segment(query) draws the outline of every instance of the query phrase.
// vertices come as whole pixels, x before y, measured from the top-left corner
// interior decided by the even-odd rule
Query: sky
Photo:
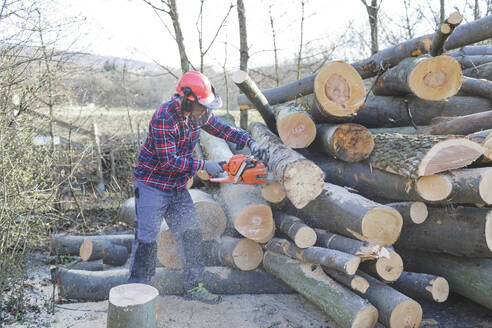
[[[85,37],[82,43],[86,50],[97,54],[130,58],[150,62],[155,61],[168,66],[179,67],[180,63],[176,43],[163,25],[162,20],[172,29],[169,18],[164,14],[159,17],[152,8],[141,0],[63,0],[60,4],[59,14],[86,18],[84,26]],[[273,45],[269,14],[270,5],[274,19],[280,58],[285,61],[296,57],[300,42],[301,10],[301,0],[244,0],[246,12],[250,58],[250,66],[269,65],[273,64]],[[368,25],[367,12],[360,0],[305,0],[304,42],[309,41],[307,46],[314,48],[329,44],[344,34],[348,26],[352,25],[362,29]],[[236,8],[232,8],[226,27],[222,29],[205,60],[210,66],[237,66],[239,62],[239,38]],[[198,38],[196,23],[200,5],[200,0],[177,0],[179,14],[188,54],[195,66],[199,64]],[[204,5],[204,44],[208,45],[229,8],[231,0],[205,0]],[[403,13],[402,0],[383,0],[382,7],[389,17],[398,17]],[[440,0],[413,0],[420,2],[438,7]],[[464,3],[460,1],[448,0],[449,14],[454,3]],[[370,33],[367,28],[367,40]]]

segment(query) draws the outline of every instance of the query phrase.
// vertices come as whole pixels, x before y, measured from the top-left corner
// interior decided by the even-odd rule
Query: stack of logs
[[[423,313],[419,298],[443,303],[451,290],[492,310],[492,166],[492,46],[466,46],[492,37],[492,15],[461,26],[461,16],[454,12],[433,35],[427,35],[384,50],[362,61],[351,64],[339,61],[328,63],[316,74],[280,87],[261,91],[244,71],[235,72],[233,80],[243,93],[238,99],[241,110],[257,108],[266,123],[250,123],[249,134],[269,152],[268,167],[275,180],[261,186],[209,183],[203,175],[194,179],[203,183],[203,189],[190,189],[205,240],[202,258],[206,267],[204,283],[211,291],[224,294],[245,293],[299,293],[317,305],[342,327],[372,327],[379,322],[388,327],[419,327]],[[60,296],[77,299],[106,299],[110,288],[126,281],[128,269],[116,269],[97,272],[60,268],[57,273]],[[152,283],[162,294],[182,294],[181,261],[172,235],[164,223],[158,237],[158,271]],[[118,238],[55,236],[52,245],[69,238],[74,239],[83,260],[100,259],[105,263],[123,249]],[[226,161],[237,151],[224,141],[202,131],[196,154],[210,160]],[[122,210],[122,216],[133,219],[132,199]],[[363,79],[374,78],[370,90],[366,90]],[[53,248],[60,252],[73,246],[61,244]]]

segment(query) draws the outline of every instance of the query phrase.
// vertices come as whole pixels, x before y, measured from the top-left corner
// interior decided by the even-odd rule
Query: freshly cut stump
[[[282,212],[278,210],[274,210],[274,219],[276,223],[277,229],[284,233],[300,248],[305,248],[313,246],[316,242],[316,232],[312,228],[307,225],[300,219],[296,217]]]
[[[226,228],[227,222],[227,218],[221,205],[209,194],[201,190],[195,189],[190,189],[189,192],[193,202],[200,224],[203,240],[212,240],[217,238],[223,234]]]
[[[449,285],[446,279],[442,277],[434,275],[422,273],[403,272],[399,279],[392,283],[391,286],[410,297],[418,299],[426,299],[440,303],[446,301],[449,295]]]
[[[147,328],[157,327],[157,323],[156,314],[158,290],[151,286],[144,284],[138,284],[126,284],[114,287],[110,290],[109,297],[109,302],[107,320],[107,328],[128,328],[143,327]]]
[[[279,203],[283,201],[285,199],[286,195],[284,190],[281,184],[277,181],[273,181],[269,182],[265,183],[267,184],[262,185],[261,194],[266,201],[273,203]]]
[[[275,114],[277,130],[280,138],[285,145],[294,148],[304,148],[310,145],[314,140],[316,136],[316,127],[311,115],[299,107],[293,104],[286,105],[280,105],[273,108]]]

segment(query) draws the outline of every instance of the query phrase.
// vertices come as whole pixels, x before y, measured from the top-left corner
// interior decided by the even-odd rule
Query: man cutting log
[[[134,187],[136,216],[135,223],[135,234],[130,262],[130,272],[129,283],[149,283],[155,272],[157,248],[156,240],[163,218],[169,227],[178,246],[180,256],[183,261],[185,298],[215,304],[221,301],[220,296],[211,293],[200,283],[204,268],[201,262],[202,234],[192,200],[186,188],[187,181],[199,170],[206,170],[209,175],[216,176],[224,171],[219,162],[192,158],[193,149],[198,141],[201,129],[215,136],[236,144],[238,150],[248,145],[252,152],[261,156],[267,151],[260,147],[246,132],[227,125],[212,114],[211,110],[220,108],[222,104],[221,98],[216,93],[207,77],[196,71],[189,71],[182,76],[177,85],[176,91],[171,100],[161,105],[155,112],[149,124],[149,131],[145,142],[140,151],[134,173]]]

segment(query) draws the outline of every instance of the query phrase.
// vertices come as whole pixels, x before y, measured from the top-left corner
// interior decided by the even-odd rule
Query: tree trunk
[[[107,319],[107,328],[123,328],[144,327],[153,328],[157,327],[157,321],[156,317],[158,290],[151,286],[144,284],[126,284],[114,287],[110,290],[109,297],[109,301]]]
[[[419,327],[422,319],[422,309],[419,303],[399,292],[391,287],[364,273],[360,272],[359,274],[369,282],[370,286],[364,295],[364,297],[377,307],[379,311],[379,321],[388,327],[392,328],[401,327]]]
[[[423,272],[441,276],[447,280],[451,291],[458,293],[492,310],[492,299],[490,296],[490,286],[492,286],[492,260],[475,258],[471,259],[442,254],[438,254],[419,252],[408,252],[401,252],[406,261],[405,264],[408,270],[415,272]]]
[[[317,134],[314,148],[320,151],[347,162],[358,162],[368,157],[371,153],[374,147],[374,142],[373,137],[369,130],[362,125],[349,123],[335,125],[321,124],[317,125]]]
[[[91,261],[96,260],[103,259],[103,263],[108,265],[119,266],[124,264],[128,258],[128,250],[126,247],[119,245],[103,240],[85,239],[80,247],[79,255],[83,261]]]
[[[412,179],[416,179],[421,176],[427,176],[446,171],[463,167],[469,165],[483,154],[483,149],[481,145],[466,138],[461,138],[453,136],[407,135],[395,134],[378,134],[374,136],[374,149],[368,159],[368,163],[373,167],[378,168],[396,174],[406,176]]]
[[[264,265],[266,270],[281,279],[301,294],[321,308],[325,312],[341,327],[373,327],[377,320],[378,314],[378,310],[362,298],[356,295],[330,278],[323,272],[321,267],[316,265],[300,262],[272,252],[266,252],[264,258]]]
[[[440,116],[460,116],[489,111],[492,110],[492,101],[484,98],[455,96],[445,101],[427,101],[411,96],[405,97],[369,97],[365,106],[351,122],[361,124],[369,128],[374,127],[408,126],[414,123],[418,125],[428,125],[433,118]]]
[[[168,14],[172,21],[175,34],[175,40],[178,46],[180,58],[181,68],[183,74],[189,71],[189,63],[184,44],[184,39],[181,28],[176,4],[176,0],[170,0],[168,3],[169,9]]]
[[[214,240],[223,234],[226,228],[227,222],[227,218],[222,207],[210,194],[198,189],[190,189],[189,192],[193,202],[195,210],[198,216],[202,233],[203,240]]]
[[[323,181],[323,173],[315,164],[281,143],[280,139],[259,122],[255,122],[250,125],[251,135],[258,143],[268,148],[269,152],[268,166],[272,171],[275,178],[283,187],[287,197],[295,207],[302,208],[319,195],[322,189]]]
[[[85,239],[92,240],[97,240],[99,241],[104,240],[110,242],[114,244],[125,246],[130,253],[134,237],[134,234],[110,235],[106,235],[84,236],[83,235],[77,236],[62,234],[55,234],[51,236],[50,245],[50,255],[74,255],[79,256],[80,248]]]
[[[397,247],[405,249],[418,250],[429,252],[441,252],[459,256],[483,258],[492,258],[492,210],[485,208],[463,207],[455,207],[447,206],[445,207],[428,207],[429,214],[428,218],[424,223],[417,225],[404,225],[400,239],[396,242]]]
[[[257,186],[249,185],[239,185],[220,183],[219,189],[219,193],[224,202],[232,226],[243,236],[258,242],[266,242],[274,236],[275,227],[271,210],[265,201],[261,196]],[[209,160],[222,161],[227,161],[232,157],[232,153],[224,140],[215,137],[202,131],[200,138],[204,152]]]
[[[302,220],[294,216],[289,215],[278,210],[273,210],[273,214],[277,229],[287,235],[294,242],[297,247],[301,248],[305,248],[313,246],[316,242],[316,234],[314,230],[303,222]]]
[[[240,48],[239,50],[240,54],[240,65],[239,70],[247,72],[248,70],[248,64],[249,56],[247,40],[246,14],[243,0],[237,0],[237,9],[239,26]],[[240,111],[240,125],[241,129],[247,130],[248,124],[248,111]]]
[[[492,100],[492,81],[487,80],[483,79],[476,79],[468,77],[464,77],[462,86],[460,90],[460,94],[472,96],[477,96],[490,99]]]
[[[396,96],[409,94],[413,94],[422,99],[436,101],[445,100],[455,95],[459,90],[462,84],[461,77],[461,68],[457,61],[452,57],[446,56],[431,57],[427,56],[423,56],[415,58],[408,58],[401,61],[398,65],[382,74],[382,75],[373,89],[374,96]]]
[[[350,237],[354,237],[360,240],[367,241],[384,246],[392,245],[398,238],[402,225],[402,219],[398,211],[387,206],[376,203],[357,194],[349,192],[345,188],[328,183],[325,183],[322,193],[301,210],[294,210],[292,214],[301,217],[309,224],[314,227],[326,229],[333,232]]]
[[[462,22],[463,18],[458,12],[454,12],[442,23],[436,31],[433,37],[430,49],[430,55],[434,57],[443,54],[443,48],[444,44],[447,39],[458,25]]]
[[[430,274],[408,272],[404,271],[399,279],[391,284],[391,286],[408,296],[417,299],[426,299],[440,303],[447,300],[449,293],[449,285],[446,279],[442,277]]]
[[[284,144],[292,148],[304,148],[310,145],[314,140],[316,136],[316,126],[310,114],[294,104],[289,104],[285,105],[278,105],[273,108],[276,120],[276,128],[279,136],[283,143]]]
[[[348,275],[334,269],[323,267],[323,271],[329,276],[338,282],[362,294],[366,292],[369,287],[369,284],[366,279],[356,274],[352,275]]]
[[[303,262],[319,264],[326,267],[334,269],[349,275],[354,275],[360,265],[360,258],[356,256],[331,249],[319,247],[310,247],[303,249],[301,249],[285,239],[273,238],[265,245],[265,249],[268,251],[287,256],[291,258],[299,260]]]
[[[426,204],[422,202],[418,201],[416,202],[408,202],[390,203],[386,205],[391,207],[399,211],[402,216],[403,220],[403,228],[407,225],[419,224],[424,223],[428,216],[428,208]]]
[[[488,62],[478,66],[471,67],[463,71],[463,75],[467,77],[479,79],[483,79],[492,80],[492,62]]]
[[[282,185],[277,181],[270,181],[261,186],[261,194],[263,198],[267,201],[271,203],[279,203],[283,201],[285,199],[286,195]]]

